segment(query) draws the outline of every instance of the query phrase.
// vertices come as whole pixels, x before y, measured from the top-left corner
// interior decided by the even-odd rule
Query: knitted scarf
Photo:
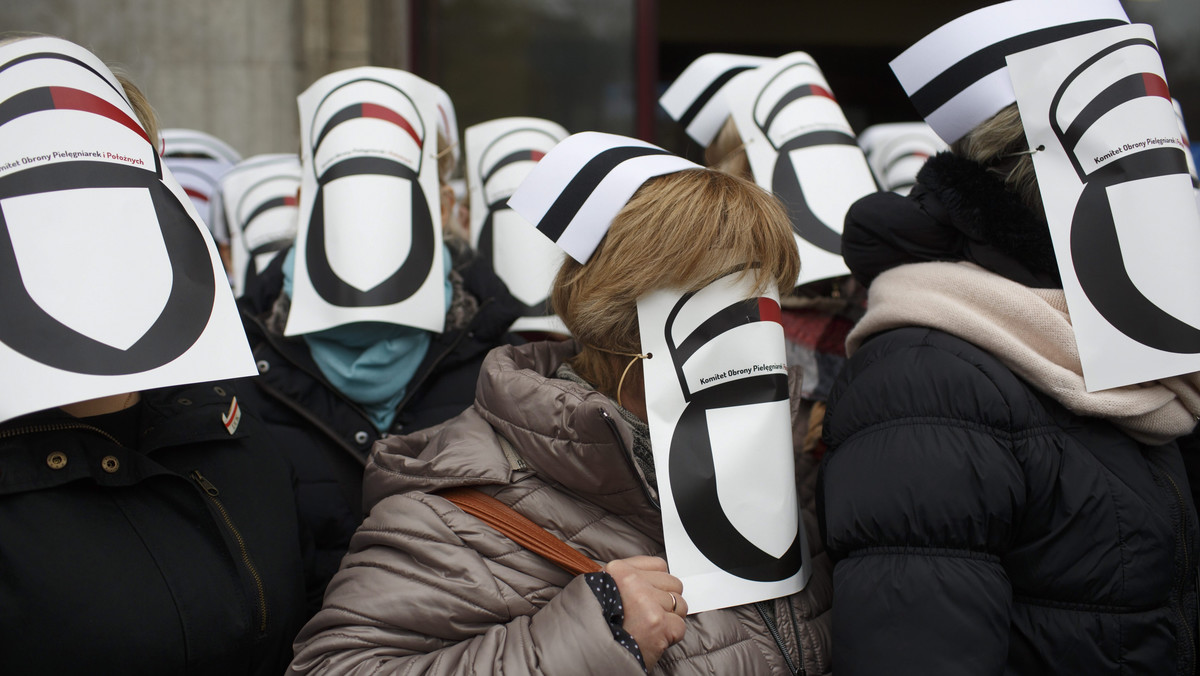
[[[1062,289],[1030,289],[970,263],[929,262],[898,266],[879,275],[870,286],[868,312],[847,338],[847,352],[852,355],[870,335],[894,328],[920,326],[938,329],[972,343],[993,355],[1030,385],[1049,396],[1077,415],[1107,419],[1139,442],[1158,445],[1192,432],[1200,412],[1200,372],[1095,392],[1085,390],[1081,364]]]

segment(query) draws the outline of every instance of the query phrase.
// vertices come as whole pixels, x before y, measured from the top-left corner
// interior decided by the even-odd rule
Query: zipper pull
[[[193,470],[192,475],[197,482],[208,495],[215,497],[219,495],[219,492],[217,488],[201,474],[199,470]]]

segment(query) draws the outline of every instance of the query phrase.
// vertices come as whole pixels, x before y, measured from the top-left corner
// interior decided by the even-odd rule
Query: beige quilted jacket
[[[369,674],[642,674],[636,659],[611,636],[593,593],[581,577],[575,578],[431,493],[447,487],[471,485],[497,497],[599,563],[640,554],[665,555],[655,491],[645,482],[631,456],[632,435],[608,397],[551,375],[576,348],[573,344],[536,343],[493,350],[485,363],[474,407],[437,428],[376,443],[365,475],[364,498],[370,509],[326,594],[323,608],[298,635],[291,670],[296,673]],[[679,674],[790,674],[790,670],[759,609],[752,605],[688,616],[686,637],[664,653],[654,673]],[[820,540],[813,511],[814,462],[807,458],[796,459],[805,521],[814,559],[814,573],[804,592],[763,605],[793,664],[809,675],[830,672],[831,566]]]

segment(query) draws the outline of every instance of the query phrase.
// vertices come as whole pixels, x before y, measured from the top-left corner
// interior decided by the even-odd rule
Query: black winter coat
[[[937,330],[913,327],[873,336],[850,360],[832,394],[824,431],[828,449],[819,485],[823,505],[822,532],[834,560],[834,667],[838,674],[1192,674],[1196,663],[1197,518],[1176,443],[1153,447],[1140,444],[1104,420],[1077,416],[1028,386],[995,358],[971,344]]]
[[[316,575],[328,582],[347,550],[351,536],[363,518],[362,477],[370,447],[381,437],[365,410],[338,390],[322,374],[302,337],[288,338],[268,328],[268,319],[282,290],[285,251],[278,254],[237,302],[260,373],[253,381],[257,388],[256,408],[297,470],[302,517],[313,537],[316,549]],[[482,257],[460,258],[454,269],[462,276],[464,289],[479,300],[479,309],[465,328],[434,334],[428,352],[408,386],[389,433],[409,433],[436,425],[462,412],[473,403],[479,370],[489,349],[515,339],[506,331],[522,309]]]
[[[231,435],[223,421],[235,394],[230,384],[210,383],[145,392],[134,416],[126,446],[105,431],[55,409],[17,418],[0,425],[0,674],[280,674],[289,662],[291,640],[307,617],[301,549],[292,473],[240,396],[241,417]]]

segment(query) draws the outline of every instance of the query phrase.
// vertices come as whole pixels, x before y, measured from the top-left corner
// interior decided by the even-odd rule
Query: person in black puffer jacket
[[[498,345],[522,342],[506,330],[520,313],[520,306],[486,261],[457,240],[446,238],[454,265],[448,269],[453,298],[443,333],[431,334],[429,346],[410,380],[386,384],[390,391],[404,391],[403,397],[394,407],[390,421],[380,430],[378,417],[327,378],[313,358],[308,336],[284,337],[283,332],[290,303],[284,288],[283,266],[290,251],[281,252],[237,301],[260,373],[253,381],[258,394],[254,404],[298,471],[301,513],[313,536],[316,548],[316,575],[326,581],[333,576],[363,515],[361,482],[369,450],[386,433],[407,433],[431,427],[460,413],[473,403],[478,374],[487,352]]]
[[[827,450],[818,487],[823,537],[834,559],[834,667],[839,674],[1193,674],[1197,650],[1197,520],[1176,438],[1191,431],[1200,412],[1200,376],[1193,374],[1092,393],[1087,392],[1019,115],[1012,105],[926,164],[910,197],[882,192],[859,201],[848,214],[843,242],[846,264],[870,290],[868,312],[847,340],[852,357],[832,391],[824,432]]]

